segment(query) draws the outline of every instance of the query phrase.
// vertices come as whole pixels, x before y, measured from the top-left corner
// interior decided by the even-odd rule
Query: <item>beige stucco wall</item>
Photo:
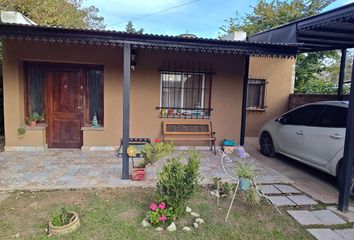
[[[249,78],[262,79],[266,79],[265,104],[267,107],[265,111],[247,111],[246,124],[246,136],[257,136],[263,124],[269,120],[283,113],[288,110],[288,103],[289,95],[292,91],[293,87],[293,78],[295,59],[275,58],[270,58],[252,57],[250,60],[250,65]]]
[[[17,137],[17,128],[24,126],[24,110],[22,60],[56,62],[88,64],[104,64],[104,128],[100,130],[84,130],[83,137],[83,147],[98,146],[118,146],[122,133],[122,49],[117,47],[70,45],[63,44],[43,43],[31,41],[5,40],[3,44],[4,66],[4,106],[6,147],[10,148],[16,146],[46,146],[45,130],[28,130],[22,140]],[[173,61],[187,63],[191,65],[200,63],[211,65],[214,72],[212,91],[212,116],[213,128],[219,141],[225,138],[239,139],[241,112],[243,64],[243,56],[188,53],[178,53],[174,51],[162,51],[137,49],[137,65],[136,70],[132,71],[131,86],[131,137],[147,137],[154,138],[161,137],[161,121],[158,117],[158,112],[155,108],[159,106],[160,100],[160,75],[159,70],[164,62]]]

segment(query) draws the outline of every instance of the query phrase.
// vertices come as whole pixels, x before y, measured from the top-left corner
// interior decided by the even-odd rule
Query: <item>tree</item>
[[[133,25],[132,21],[129,21],[126,26],[125,29],[126,32],[128,33],[132,33],[143,34],[144,30],[142,27],[140,30],[136,30]]]
[[[336,0],[298,0],[282,1],[274,0],[268,3],[266,0],[259,0],[257,4],[253,8],[252,13],[241,16],[237,13],[235,18],[231,17],[225,21],[226,24],[220,27],[219,38],[231,32],[238,31],[244,31],[251,35],[252,34],[263,31],[306,17],[320,13],[323,9]],[[338,67],[328,66],[325,64],[330,58],[338,62],[339,56],[338,51],[331,51],[329,52],[302,54],[298,55],[296,65],[295,88],[295,92],[302,92],[307,87],[311,86],[311,92],[316,91],[315,85],[320,79],[321,71],[327,71],[329,75],[334,75],[338,71]],[[329,92],[331,88],[326,86],[321,88],[318,93]],[[326,85],[331,85],[330,83]]]
[[[101,29],[105,28],[104,22],[104,18],[98,15],[99,10],[95,6],[85,7],[82,6],[83,0],[0,0],[0,8],[3,10],[11,10],[18,11],[38,24],[42,25],[59,26],[77,28],[88,28]]]

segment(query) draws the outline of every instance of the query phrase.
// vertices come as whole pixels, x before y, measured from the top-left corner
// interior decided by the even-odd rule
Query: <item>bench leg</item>
[[[215,139],[213,142],[214,151],[214,155],[216,155],[216,150]]]

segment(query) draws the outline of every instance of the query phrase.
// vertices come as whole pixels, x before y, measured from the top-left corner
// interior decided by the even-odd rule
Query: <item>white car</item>
[[[324,101],[304,105],[294,109],[266,123],[261,130],[259,140],[261,153],[268,157],[273,157],[278,153],[284,155],[325,172],[337,177],[339,179],[341,175],[342,167],[342,163],[348,106],[348,101]]]

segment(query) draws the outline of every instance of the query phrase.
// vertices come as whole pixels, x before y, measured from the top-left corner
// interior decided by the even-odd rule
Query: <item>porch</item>
[[[82,151],[78,149],[66,149],[65,151],[58,149],[51,149],[44,152],[4,152],[0,153],[0,191],[27,190],[41,190],[93,188],[155,187],[157,179],[157,173],[161,168],[164,162],[163,160],[159,161],[152,166],[147,166],[147,176],[146,180],[141,182],[126,180],[122,180],[122,159],[116,157],[116,151]],[[202,155],[201,165],[202,185],[211,184],[214,177],[228,178],[222,168],[220,161],[220,156],[208,151],[201,151]],[[291,183],[291,180],[258,161],[257,159],[251,157],[247,160],[257,169],[258,175],[256,179],[257,183]],[[225,163],[225,167],[230,174],[234,174],[237,162],[241,160],[235,154],[231,156],[232,163]],[[182,151],[176,151],[177,154]]]

